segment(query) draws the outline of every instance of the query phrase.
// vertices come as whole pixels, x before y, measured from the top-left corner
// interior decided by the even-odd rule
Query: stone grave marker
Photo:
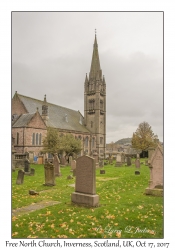
[[[99,153],[95,152],[93,153],[93,157],[95,161],[96,168],[100,167],[99,166],[98,158],[99,160],[98,154]]]
[[[123,165],[125,162],[125,154],[123,152],[121,155],[121,161]]]
[[[149,186],[150,187],[146,188],[145,193],[149,195],[162,196],[163,196],[163,153],[162,149],[158,146],[157,147],[152,155],[151,159],[150,160],[150,166],[149,164],[150,172],[150,177]]]
[[[34,159],[34,153],[30,151],[29,152],[29,159],[30,163],[33,163]]]
[[[60,164],[63,166],[67,165],[66,164],[66,160],[65,157],[62,156],[60,160]]]
[[[24,172],[26,173],[30,173],[30,161],[27,159],[25,159],[24,164]]]
[[[105,174],[105,170],[103,169],[101,169],[100,172],[100,174]]]
[[[69,164],[71,167],[72,160],[72,156],[69,156]]]
[[[115,166],[117,167],[122,166],[122,160],[121,153],[117,153],[116,159],[116,163]]]
[[[135,161],[135,167],[139,169],[140,169],[140,161],[138,157]]]
[[[32,168],[31,167],[30,176],[34,176],[35,174],[35,170],[36,169]]]
[[[23,184],[24,178],[24,174],[25,174],[24,170],[20,169],[18,172],[17,181],[16,179],[16,184],[19,185]]]
[[[99,167],[103,167],[104,165],[103,160],[100,160],[99,163]]]
[[[55,177],[57,177],[61,176],[60,167],[60,161],[58,157],[58,155],[56,152],[54,155],[53,162],[55,174]]]
[[[76,160],[72,160],[71,165],[71,170],[77,169],[76,168]]]
[[[54,186],[55,184],[55,176],[54,165],[52,163],[48,162],[47,163],[46,162],[44,166],[45,174],[45,184],[42,185],[49,186]]]
[[[77,159],[76,170],[76,177],[75,190],[76,191],[71,194],[71,201],[78,204],[83,204],[89,206],[97,206],[99,202],[99,197],[96,193],[96,170],[95,161],[92,157],[86,156],[82,156]]]
[[[131,157],[127,157],[127,166],[131,166]]]

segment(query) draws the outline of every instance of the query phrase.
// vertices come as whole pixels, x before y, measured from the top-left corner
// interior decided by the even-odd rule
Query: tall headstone
[[[25,174],[24,170],[20,169],[18,172],[17,181],[16,179],[16,184],[19,185],[23,184],[24,178],[24,174]]]
[[[127,166],[131,166],[131,157],[127,157]]]
[[[163,196],[163,153],[162,149],[158,146],[155,150],[153,154],[152,155],[149,166],[150,170],[150,177],[149,186],[150,187],[146,188],[145,193],[149,195],[162,196]]]
[[[96,168],[100,167],[99,166],[99,161],[98,163],[99,157],[97,152],[94,152],[93,155],[93,157],[95,161]]]
[[[35,174],[35,170],[36,169],[32,168],[31,167],[30,176],[34,176]]]
[[[72,160],[71,163],[71,170],[77,169],[76,168],[76,160]]]
[[[138,169],[140,169],[140,161],[141,160],[137,159],[135,161],[135,167]]]
[[[121,153],[117,153],[116,159],[116,163],[115,166],[117,167],[122,166],[122,160]]]
[[[53,162],[55,174],[55,177],[57,177],[61,176],[60,167],[60,161],[58,157],[58,155],[56,152],[54,155]]]
[[[46,162],[44,166],[45,174],[45,184],[42,185],[49,186],[54,186],[55,184],[55,180],[54,165],[52,163],[48,162],[47,163]]]
[[[77,159],[76,164],[76,177],[75,190],[76,191],[71,194],[71,201],[78,204],[83,204],[89,206],[97,206],[99,202],[99,197],[96,193],[96,169],[95,162],[94,158],[87,156],[82,156]]]
[[[29,159],[30,163],[33,163],[34,159],[34,153],[31,151],[29,151]]]
[[[123,152],[121,155],[121,161],[123,165],[125,162],[125,154]]]
[[[66,165],[66,160],[64,156],[61,156],[60,163],[63,167],[64,166]]]
[[[24,172],[26,173],[30,173],[30,161],[27,159],[25,159],[24,162]]]

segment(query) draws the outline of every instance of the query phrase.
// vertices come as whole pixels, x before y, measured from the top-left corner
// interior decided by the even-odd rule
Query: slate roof
[[[67,108],[53,104],[47,102],[48,108],[48,114],[49,118],[47,126],[49,126],[57,128],[66,130],[70,130],[90,133],[90,132],[84,125],[84,119],[80,112]],[[30,114],[26,114],[26,116],[22,116],[21,119],[19,117],[19,121],[17,120],[13,127],[16,126],[16,123],[20,124],[20,122],[21,122],[25,123],[25,119],[27,123],[27,119],[31,119],[30,116],[34,115],[38,107],[39,114],[42,115],[42,109],[43,101],[29,97],[18,94],[17,94],[19,98],[23,103],[29,113]],[[67,116],[67,122],[66,119],[66,114]]]
[[[35,114],[35,113],[32,114],[28,113],[27,114],[23,114],[17,118],[19,119],[16,120],[16,122],[14,122],[13,127],[23,127],[27,126],[28,122],[32,119]]]

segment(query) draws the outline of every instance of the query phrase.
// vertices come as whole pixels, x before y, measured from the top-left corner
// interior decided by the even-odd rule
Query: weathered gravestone
[[[152,155],[150,162],[149,169],[150,167],[150,177],[149,186],[150,187],[146,188],[145,192],[147,195],[162,196],[163,196],[163,153],[162,149],[158,146],[155,151]]]
[[[109,164],[112,165],[113,163],[113,159],[111,158],[109,158]]]
[[[17,181],[16,179],[16,184],[19,185],[23,184],[24,178],[24,174],[25,174],[24,170],[20,169],[18,172]]]
[[[123,152],[121,155],[121,161],[123,165],[125,162],[125,154]]]
[[[30,163],[33,163],[34,159],[34,153],[31,151],[29,151],[29,159]]]
[[[99,153],[95,152],[93,154],[94,161],[95,159],[95,165],[97,169],[99,166],[98,158],[99,160],[98,154]]]
[[[117,153],[116,159],[116,163],[115,166],[117,167],[122,166],[122,162],[121,153]]]
[[[69,164],[71,167],[72,160],[72,156],[69,156]]]
[[[26,173],[30,173],[30,163],[28,159],[25,159],[24,164],[24,172]]]
[[[55,180],[54,165],[52,163],[48,162],[47,163],[46,162],[44,166],[45,174],[45,184],[42,185],[49,186],[54,186],[55,184]]]
[[[127,166],[131,166],[131,157],[127,157]]]
[[[72,160],[71,165],[71,170],[77,169],[76,168],[76,160]]]
[[[34,176],[35,174],[35,170],[36,169],[32,168],[31,167],[30,176]]]
[[[100,172],[100,174],[105,174],[105,170],[103,169],[101,169]]]
[[[135,161],[135,167],[139,169],[140,169],[140,161],[141,160],[137,159]]]
[[[60,164],[63,166],[67,165],[66,164],[66,160],[65,157],[62,156],[60,160]]]
[[[101,169],[104,165],[103,159],[100,159],[99,162],[99,167],[101,167]]]
[[[56,153],[55,152],[53,162],[55,174],[55,177],[57,177],[61,176],[60,167],[60,161],[58,157],[58,154]]]
[[[89,206],[97,206],[99,202],[99,197],[96,193],[96,170],[95,161],[92,157],[86,156],[82,156],[77,159],[76,170],[76,177],[75,190],[76,191],[71,194],[71,201],[78,204],[83,204]]]

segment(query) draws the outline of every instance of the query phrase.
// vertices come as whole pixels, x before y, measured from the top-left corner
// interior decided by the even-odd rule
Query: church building
[[[12,130],[13,146],[17,153],[33,152],[34,156],[39,156],[42,150],[42,141],[47,133],[47,127],[55,127],[59,132],[61,134],[71,133],[77,139],[81,140],[82,148],[81,155],[85,154],[91,155],[96,151],[100,157],[105,157],[106,139],[106,85],[104,76],[102,75],[102,71],[100,67],[98,48],[96,33],[93,48],[92,59],[89,76],[86,73],[84,87],[84,117],[80,112],[68,108],[53,104],[48,101],[49,97],[44,96],[43,100],[40,100],[20,94],[16,91],[12,99]]]

